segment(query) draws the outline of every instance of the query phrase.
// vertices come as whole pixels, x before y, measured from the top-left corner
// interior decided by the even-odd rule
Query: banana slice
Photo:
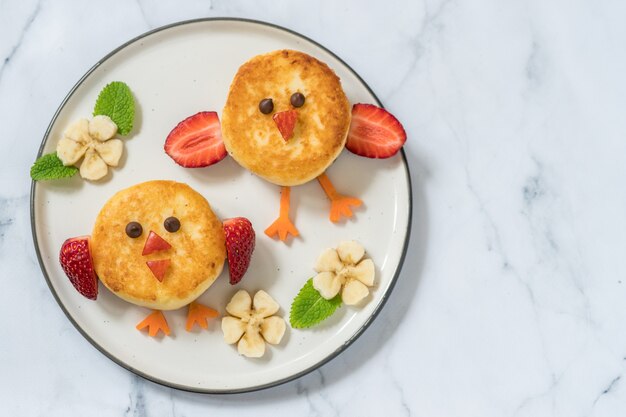
[[[230,314],[236,317],[242,318],[250,316],[252,305],[252,300],[250,296],[247,291],[243,290],[239,290],[233,297],[226,307],[226,311]]]
[[[66,137],[65,137],[58,141],[56,151],[57,155],[63,163],[63,165],[68,166],[73,165],[81,159],[86,153],[87,147],[84,143],[77,142]]]
[[[355,266],[350,268],[350,275],[360,281],[364,284],[368,286],[373,286],[374,282],[375,274],[375,269],[373,261],[370,259],[365,259]]]
[[[364,255],[364,249],[362,245],[355,241],[343,241],[338,244],[337,248],[337,252],[339,257],[344,264],[356,264]]]
[[[123,152],[123,144],[122,140],[118,139],[112,139],[105,142],[99,142],[95,143],[95,150],[108,166],[116,167],[118,164]]]
[[[349,280],[345,285],[342,292],[342,301],[347,305],[356,305],[368,295],[369,291],[366,285],[361,282],[357,280]]]
[[[80,119],[68,127],[64,133],[65,137],[66,137],[76,142],[81,143],[87,145],[93,140],[89,134],[89,121],[86,119]]]
[[[246,357],[257,358],[263,356],[265,352],[265,342],[272,344],[279,344],[286,330],[286,324],[283,318],[274,315],[280,308],[279,304],[268,294],[262,290],[258,291],[252,299],[246,290],[239,290],[232,298],[226,307],[226,311],[233,316],[222,317],[222,328],[225,342],[229,344],[237,343],[238,352]]]
[[[254,308],[256,314],[263,318],[271,316],[277,312],[280,308],[279,304],[264,291],[260,290],[255,294],[253,302]]]
[[[103,115],[96,115],[88,124],[88,133],[92,138],[103,142],[108,140],[114,137],[117,133],[118,128],[116,124],[114,123],[110,117]]]
[[[108,170],[107,165],[97,153],[93,148],[89,148],[86,153],[83,161],[81,165],[79,170],[81,177],[85,179],[94,181],[103,178],[107,174]]]
[[[286,325],[285,321],[281,318],[276,316],[266,318],[261,325],[261,334],[264,339],[268,343],[275,345],[280,343],[284,334],[286,330]]]
[[[246,332],[241,339],[238,344],[238,350],[239,354],[252,358],[259,358],[263,356],[265,352],[265,342],[259,333],[259,329],[251,329],[246,331]]]
[[[318,273],[313,279],[313,286],[323,298],[330,300],[340,293],[343,301],[347,305],[354,305],[366,298],[369,293],[368,287],[373,286],[375,278],[375,267],[372,259],[362,259],[365,253],[364,247],[355,241],[343,241],[338,244],[337,249],[326,249],[319,257],[315,268]]]
[[[341,290],[343,282],[342,278],[336,274],[332,272],[321,272],[313,278],[313,285],[315,289],[319,292],[322,297],[329,300],[335,297]]]
[[[340,271],[343,267],[343,263],[339,258],[337,250],[330,248],[322,252],[322,254],[318,258],[314,269],[318,272],[327,271]]]
[[[227,344],[233,344],[239,341],[245,332],[246,328],[246,323],[235,317],[226,316],[222,320],[222,330],[224,334],[224,339]]]

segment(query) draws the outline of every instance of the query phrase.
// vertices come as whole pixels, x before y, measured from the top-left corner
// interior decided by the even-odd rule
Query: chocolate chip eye
[[[143,231],[143,229],[140,223],[136,222],[132,221],[134,222],[129,222],[126,226],[125,231],[127,235],[131,238],[137,238],[141,236]]]
[[[266,98],[262,100],[261,100],[259,104],[259,110],[264,114],[268,114],[272,112],[274,108],[273,101],[271,98]]]
[[[181,224],[178,218],[172,216],[165,219],[164,223],[164,227],[168,232],[172,233],[177,232],[180,228]]]
[[[297,108],[303,106],[305,101],[305,97],[302,93],[298,92],[296,92],[291,96],[290,101],[292,105],[293,106]]]

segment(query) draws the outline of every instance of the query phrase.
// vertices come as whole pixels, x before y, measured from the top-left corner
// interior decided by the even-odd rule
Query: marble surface
[[[626,414],[626,331],[626,255],[626,192],[622,182],[626,176],[626,49],[625,2],[544,1],[508,2],[489,0],[305,2],[203,1],[100,1],[0,0],[0,265],[2,288],[0,295],[0,401],[4,415],[191,416],[217,412],[225,416],[327,415],[498,416],[617,416]],[[145,31],[171,22],[207,16],[236,16],[264,20],[296,30],[320,42],[346,60],[366,80],[388,108],[403,121],[410,137],[406,147],[414,185],[414,226],[406,264],[398,284],[382,314],[352,347],[322,368],[294,382],[261,392],[227,396],[189,394],[156,385],[123,370],[93,348],[69,323],[51,295],[38,267],[30,235],[28,171],[49,121],[66,93],[93,63],[121,43]]]

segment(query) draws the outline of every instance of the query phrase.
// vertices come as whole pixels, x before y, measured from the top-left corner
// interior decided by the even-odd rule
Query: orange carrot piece
[[[194,325],[197,324],[203,329],[207,329],[208,327],[207,319],[212,318],[218,317],[219,313],[215,310],[194,301],[189,304],[186,326],[185,327],[187,331],[191,331]]]
[[[168,336],[170,335],[170,330],[164,315],[161,311],[157,310],[153,310],[153,312],[149,315],[141,322],[136,326],[136,330],[141,330],[147,327],[148,329],[148,334],[150,337],[154,337],[161,331]]]
[[[325,174],[321,174],[317,179],[331,202],[330,216],[329,217],[332,222],[338,222],[341,218],[342,215],[348,218],[354,216],[351,207],[358,207],[362,205],[362,201],[357,198],[342,195],[337,192],[330,180]]]
[[[264,232],[268,237],[273,238],[276,234],[281,241],[285,241],[289,233],[296,238],[300,234],[289,218],[290,198],[290,187],[282,187],[280,203],[280,213],[278,219],[267,228]]]

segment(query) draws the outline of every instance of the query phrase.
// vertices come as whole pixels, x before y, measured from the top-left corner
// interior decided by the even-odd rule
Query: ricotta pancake
[[[222,116],[222,134],[227,151],[238,163],[257,175],[275,184],[289,186],[305,183],[321,175],[337,157],[344,147],[350,123],[351,109],[338,77],[326,64],[304,53],[291,50],[280,50],[254,57],[240,67],[232,82]],[[285,140],[275,120],[278,113],[295,111],[297,115],[292,137]],[[268,101],[260,103],[271,98],[271,105]]]
[[[213,212],[206,199],[187,185],[171,181],[148,181],[117,192],[104,206],[97,218],[92,234],[91,247],[95,270],[102,283],[120,298],[135,304],[159,310],[177,309],[193,301],[207,289],[221,273],[226,256],[225,239],[221,221]]]

